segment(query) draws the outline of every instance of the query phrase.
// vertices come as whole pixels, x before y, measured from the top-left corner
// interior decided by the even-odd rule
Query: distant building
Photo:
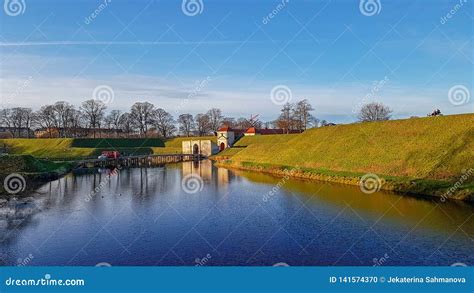
[[[296,130],[274,129],[260,129],[253,127],[251,127],[246,130],[244,134],[245,136],[262,135],[269,135],[284,134],[288,134],[299,133],[302,131]]]
[[[14,138],[12,137],[19,138],[27,138],[34,137],[34,132],[29,128],[23,127],[19,128],[15,127],[0,127],[0,138]]]
[[[227,126],[223,126],[217,130],[217,144],[219,148],[219,151],[221,151],[225,149],[225,148],[232,147],[235,141],[244,135],[244,134],[246,130],[242,129],[234,129]]]
[[[182,153],[185,154],[192,154],[197,155],[210,156],[217,153],[219,151],[215,143],[214,143],[210,140],[191,140],[187,141],[182,141]]]
[[[237,140],[243,136],[266,135],[273,135],[293,133],[300,133],[301,131],[294,130],[274,129],[261,129],[253,127],[246,129],[237,129],[231,128],[227,126],[222,126],[224,127],[219,128],[217,132],[217,144],[220,151],[224,150],[225,148],[232,147]]]

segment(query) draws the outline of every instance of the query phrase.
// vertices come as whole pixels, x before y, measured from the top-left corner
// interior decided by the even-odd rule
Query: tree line
[[[276,128],[281,129],[286,133],[297,131],[303,131],[309,128],[330,125],[327,121],[315,118],[312,113],[315,109],[305,98],[295,103],[287,103],[282,106],[279,116],[274,121],[262,122],[256,117],[244,117],[236,118],[224,116],[220,108],[212,108],[206,112],[194,115],[187,113],[181,114],[176,118],[165,110],[149,102],[135,102],[127,112],[114,109],[108,111],[107,107],[101,100],[91,99],[85,101],[78,107],[64,101],[59,101],[52,104],[42,106],[36,111],[26,107],[5,108],[0,111],[0,126],[9,128],[14,137],[20,137],[23,130],[34,129],[42,129],[45,133],[44,137],[75,137],[90,136],[95,137],[103,135],[103,131],[107,130],[109,136],[133,137],[146,137],[153,136],[170,137],[176,135],[190,136],[197,135],[201,136],[210,134],[216,131],[223,125],[238,129],[257,128]],[[360,121],[386,120],[390,118],[391,109],[379,103],[372,103],[363,106],[360,111],[359,116]],[[28,137],[33,136],[28,132]]]
[[[314,121],[310,113],[313,109],[306,99],[293,105],[291,104],[284,105],[281,116],[271,122],[263,122],[254,117],[247,118],[243,117],[237,118],[223,116],[221,109],[213,108],[204,113],[194,115],[187,113],[181,114],[176,118],[164,109],[149,102],[135,102],[128,111],[124,111],[113,109],[108,111],[106,104],[99,100],[91,99],[83,102],[77,107],[65,101],[58,101],[53,104],[43,105],[36,112],[27,107],[5,108],[0,111],[0,127],[7,127],[15,137],[26,136],[21,134],[23,130],[40,129],[46,133],[42,137],[80,137],[85,135],[95,137],[102,135],[104,130],[108,131],[110,135],[129,137],[135,136],[142,137],[156,136],[169,137],[176,135],[192,136],[197,135],[201,136],[211,134],[224,124],[232,128],[246,129],[250,127],[263,128],[282,128],[286,130],[303,130],[313,125]],[[27,137],[33,136],[28,132]]]

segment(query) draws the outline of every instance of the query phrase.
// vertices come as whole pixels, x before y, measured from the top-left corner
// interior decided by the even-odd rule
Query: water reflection
[[[196,259],[207,258],[206,265],[271,265],[282,262],[292,265],[373,265],[373,260],[384,258],[384,265],[449,265],[456,262],[474,263],[471,251],[474,235],[474,207],[460,203],[440,203],[381,192],[367,195],[354,187],[316,182],[277,178],[263,174],[230,170],[216,167],[209,161],[161,165],[148,168],[83,170],[44,185],[27,198],[6,200],[0,200],[0,264],[15,265],[22,258],[22,264],[33,265],[94,265],[103,261],[115,265],[196,265]],[[183,192],[181,180],[189,174],[200,176],[203,182],[203,191],[193,194]]]

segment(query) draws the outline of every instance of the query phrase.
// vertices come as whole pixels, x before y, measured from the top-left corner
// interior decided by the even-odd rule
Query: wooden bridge
[[[150,166],[163,164],[168,163],[173,163],[178,162],[199,160],[202,156],[198,154],[158,154],[156,155],[125,156],[118,158],[96,159],[92,159],[82,160],[77,162],[77,168],[94,168],[117,167],[129,167]]]

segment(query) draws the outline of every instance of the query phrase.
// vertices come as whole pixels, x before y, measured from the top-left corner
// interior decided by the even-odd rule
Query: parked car
[[[106,160],[107,158],[107,156],[103,154],[102,153],[99,157],[98,155],[98,159],[101,160]]]
[[[104,156],[107,159],[117,159],[121,156],[120,152],[116,151],[103,151],[100,157]]]

